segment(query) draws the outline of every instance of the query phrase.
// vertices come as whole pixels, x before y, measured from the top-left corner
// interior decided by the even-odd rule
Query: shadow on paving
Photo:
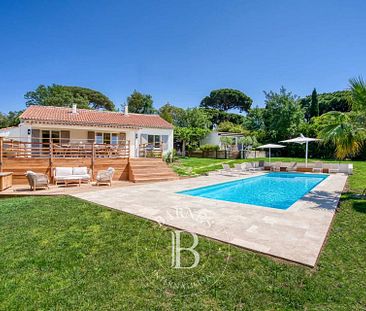
[[[337,207],[337,204],[338,198],[340,194],[339,192],[335,192],[331,194],[329,192],[323,191],[312,191],[305,196],[300,200],[304,201],[314,203],[317,205],[312,207],[314,209],[318,209],[330,211],[334,211]]]

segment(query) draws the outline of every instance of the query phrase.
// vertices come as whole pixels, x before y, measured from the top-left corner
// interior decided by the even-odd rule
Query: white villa
[[[79,109],[74,105],[71,107],[33,106],[28,107],[20,116],[21,123],[16,127],[0,129],[0,136],[17,141],[33,143],[39,143],[46,144],[50,142],[60,145],[82,145],[86,143],[94,143],[98,145],[117,145],[123,142],[128,143],[129,155],[130,158],[137,158],[141,156],[145,150],[161,150],[161,154],[173,150],[173,126],[158,115],[149,115],[129,113],[127,106],[124,112],[116,112]]]

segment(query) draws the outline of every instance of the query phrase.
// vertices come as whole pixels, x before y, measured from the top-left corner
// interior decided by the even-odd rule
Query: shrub
[[[201,146],[200,145],[200,150],[204,152],[205,151],[217,151],[221,148],[217,145],[206,144]]]
[[[164,154],[163,156],[163,160],[168,163],[172,163],[178,159],[177,152],[174,148],[172,153],[171,151],[170,151]]]

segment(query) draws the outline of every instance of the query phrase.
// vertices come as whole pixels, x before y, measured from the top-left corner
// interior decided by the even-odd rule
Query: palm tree
[[[322,139],[325,143],[330,142],[334,143],[336,147],[336,158],[343,159],[348,156],[356,155],[360,152],[362,147],[365,142],[366,138],[366,84],[361,76],[350,80],[351,97],[352,111],[344,113],[335,111],[329,112],[321,116],[320,120],[322,124],[318,137]]]

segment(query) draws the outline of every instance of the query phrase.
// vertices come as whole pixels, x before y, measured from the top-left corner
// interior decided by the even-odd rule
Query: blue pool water
[[[282,209],[288,209],[290,206],[309,192],[318,184],[328,177],[328,175],[322,174],[283,173],[269,173],[264,175],[223,183],[179,192],[177,193],[212,199],[241,203],[256,205],[273,208]]]

